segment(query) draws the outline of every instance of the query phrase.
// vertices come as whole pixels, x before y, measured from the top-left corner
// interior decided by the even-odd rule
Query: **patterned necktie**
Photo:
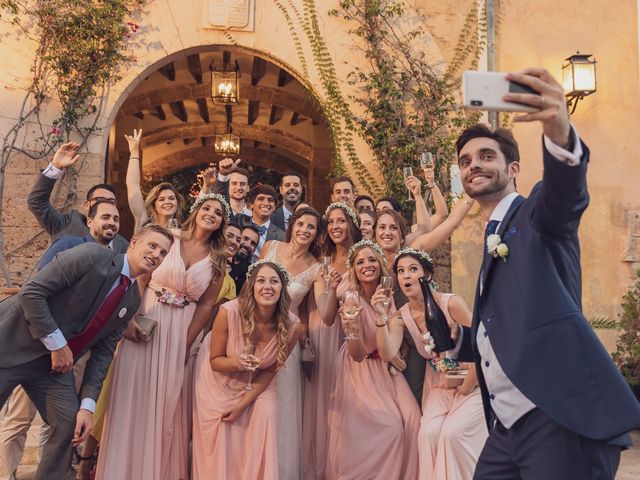
[[[90,343],[109,320],[123,297],[127,289],[131,284],[130,278],[120,273],[120,282],[109,294],[105,299],[100,307],[83,331],[76,336],[68,340],[68,346],[72,350],[75,361],[79,358],[78,356]]]
[[[258,225],[254,223],[252,224],[258,229],[260,237],[261,236],[262,236],[267,232],[267,228],[266,225]]]
[[[495,234],[498,228],[498,226],[500,222],[497,220],[490,220],[487,224],[485,231],[484,244],[485,254],[488,254],[487,240],[490,235]]]

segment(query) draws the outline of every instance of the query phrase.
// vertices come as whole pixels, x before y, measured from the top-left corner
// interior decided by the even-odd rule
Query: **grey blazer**
[[[65,213],[60,212],[51,205],[50,199],[56,180],[41,174],[36,182],[29,195],[27,201],[29,209],[35,217],[38,222],[47,232],[50,236],[52,242],[63,236],[71,236],[78,237],[85,236],[90,234],[86,217],[76,210],[72,209]],[[113,240],[113,248],[116,253],[125,253],[128,247],[128,241],[118,234]]]
[[[27,282],[18,294],[0,303],[0,368],[9,368],[25,364],[50,353],[39,339],[59,328],[67,339],[73,338],[85,328],[103,302],[122,270],[124,255],[115,253],[94,243],[86,243],[61,253]],[[138,309],[141,299],[138,286],[134,283],[127,291],[106,324],[78,358],[87,350],[91,350],[91,356],[86,368],[81,389],[81,398],[97,399],[118,341],[121,337],[128,322]]]

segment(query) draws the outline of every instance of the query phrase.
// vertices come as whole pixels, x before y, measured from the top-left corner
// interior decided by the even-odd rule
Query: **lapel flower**
[[[506,243],[503,242],[501,238],[498,234],[492,234],[487,237],[487,253],[491,255],[495,258],[501,258],[505,262],[507,261],[507,257],[509,254],[509,249]]]
[[[433,351],[435,347],[435,342],[430,332],[426,331],[422,336],[425,342],[424,348],[427,354],[431,354]]]

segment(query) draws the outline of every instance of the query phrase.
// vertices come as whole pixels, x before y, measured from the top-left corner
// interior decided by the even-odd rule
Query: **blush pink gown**
[[[472,480],[478,458],[488,435],[485,423],[481,395],[478,387],[468,395],[459,395],[455,389],[443,388],[443,373],[436,373],[428,363],[426,370],[423,394],[422,416],[418,440],[419,448],[419,480]],[[424,348],[425,342],[419,329],[411,315],[409,305],[405,304],[400,310],[403,320],[422,356],[427,358]],[[451,320],[447,306],[453,294],[443,294],[438,302],[446,317]]]
[[[395,479],[412,480],[416,478],[418,465],[417,439],[420,414],[419,408],[404,377],[400,375],[392,377],[388,371],[387,364],[377,355],[375,335],[375,313],[369,304],[361,298],[362,338],[372,357],[359,362],[354,361],[349,354],[346,341],[341,347],[336,362],[335,386],[331,396],[329,415],[329,441],[326,478],[333,480]]]
[[[220,417],[238,402],[249,379],[250,372],[241,372],[230,374],[218,372],[211,369],[209,360],[211,339],[210,332],[203,341],[196,361],[193,421],[193,480],[278,480],[278,456],[277,425],[279,412],[277,406],[277,375],[267,387],[234,423],[223,422]],[[228,327],[227,356],[238,356],[243,352],[244,343],[238,299],[220,306],[227,311]],[[260,369],[269,367],[275,363],[277,352],[277,341],[275,337],[258,354],[262,360]],[[298,321],[293,313],[290,317],[289,336],[293,334]]]
[[[186,341],[188,327],[195,311],[198,299],[210,284],[214,271],[212,261],[206,257],[186,269],[180,253],[180,240],[176,238],[167,257],[153,274],[149,286],[144,293],[140,312],[159,322],[149,343],[122,342],[113,363],[113,378],[106,413],[97,470],[97,480],[131,479],[142,480],[189,480],[189,454],[188,441],[190,428],[184,396]],[[163,287],[186,294],[192,300],[184,309],[159,303],[155,291]]]
[[[326,479],[325,470],[327,459],[328,437],[328,416],[330,395],[335,381],[335,365],[343,335],[339,318],[336,318],[332,326],[327,326],[322,319],[317,308],[314,295],[309,295],[309,336],[315,355],[315,361],[310,378],[305,377],[304,390],[303,421],[303,452],[304,480],[322,480]],[[337,289],[336,295],[339,300],[349,285],[349,275],[346,271]]]

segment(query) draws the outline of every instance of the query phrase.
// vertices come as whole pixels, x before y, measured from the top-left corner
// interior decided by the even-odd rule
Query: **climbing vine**
[[[11,21],[19,34],[35,42],[35,54],[31,69],[31,81],[27,86],[15,124],[10,127],[1,139],[0,164],[0,210],[2,209],[6,166],[17,153],[37,161],[50,156],[61,143],[69,139],[72,134],[84,148],[88,138],[95,131],[108,85],[119,80],[121,68],[133,59],[127,55],[127,44],[140,27],[132,19],[145,0],[50,0],[28,1],[0,0],[0,18]],[[83,168],[80,162],[65,180],[70,192],[67,198],[67,206],[75,202],[75,185],[78,172]],[[53,120],[42,119],[40,115],[44,102],[59,102],[59,115]],[[3,230],[0,224],[0,267],[7,285],[12,285],[3,251]],[[27,143],[23,140],[26,127],[36,128],[36,135]]]

